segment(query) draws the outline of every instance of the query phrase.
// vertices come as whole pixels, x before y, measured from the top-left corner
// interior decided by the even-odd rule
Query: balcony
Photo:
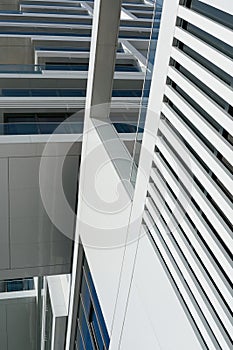
[[[82,63],[65,64],[67,63],[49,63],[36,65],[12,64],[0,64],[0,74],[41,74],[45,71],[49,70],[50,71],[88,71],[88,62],[86,63],[80,62]],[[140,72],[139,67],[133,64],[116,64],[115,69],[116,72]]]

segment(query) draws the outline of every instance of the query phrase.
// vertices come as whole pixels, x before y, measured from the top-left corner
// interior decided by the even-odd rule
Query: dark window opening
[[[91,274],[84,252],[83,248],[80,244],[80,249],[83,253],[82,262],[80,266],[80,284],[79,301],[77,321],[76,332],[75,346],[76,346],[75,350],[80,350],[84,348],[91,350],[107,350],[109,347],[110,340],[106,325],[101,308],[94,284]]]

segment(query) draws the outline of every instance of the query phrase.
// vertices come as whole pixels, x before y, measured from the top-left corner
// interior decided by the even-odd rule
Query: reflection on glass
[[[139,162],[142,140],[141,134],[141,130],[144,130],[147,111],[149,93],[150,89],[154,62],[156,51],[158,35],[160,24],[161,13],[162,13],[163,0],[158,0],[160,1],[156,1],[153,18],[153,26],[151,32],[150,42],[147,57],[147,68],[144,83],[142,95],[141,105],[138,122],[137,130],[137,134],[134,146],[133,159],[133,163],[137,168]],[[137,172],[135,172],[135,168],[132,167],[131,172],[131,177],[130,175],[132,185],[135,186]]]
[[[84,348],[90,350],[95,349],[107,350],[109,347],[110,340],[97,295],[93,281],[88,264],[84,255],[82,259],[81,272],[80,281],[81,279],[81,284],[79,298],[78,315],[77,319],[76,332],[76,340],[75,338],[76,349],[80,350]],[[81,245],[79,249],[83,249]]]
[[[14,89],[10,88],[12,89],[1,89],[0,92],[0,97],[85,97],[86,95],[86,89],[31,89]],[[139,89],[113,89],[112,93],[112,97],[141,97],[141,90]]]
[[[34,288],[34,282],[33,278],[22,278],[20,279],[9,279],[0,281],[0,293],[7,292],[16,292],[20,291],[33,290]]]

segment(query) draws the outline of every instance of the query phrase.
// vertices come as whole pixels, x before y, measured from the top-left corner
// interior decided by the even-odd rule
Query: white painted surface
[[[151,350],[163,349],[170,350],[178,349],[183,350],[187,349],[192,350],[197,350],[202,348],[197,339],[192,327],[176,294],[169,278],[147,236],[143,236],[140,240],[138,250],[136,263],[129,299],[129,303],[125,319],[121,344],[119,350],[127,350],[131,349],[138,350],[144,349]]]
[[[134,19],[131,14],[132,13],[128,13],[130,12],[123,9],[121,11],[121,17],[120,15],[121,20],[132,20]]]
[[[68,296],[64,295],[61,279],[62,276],[47,276],[47,283],[49,294],[52,310],[53,317],[51,325],[46,325],[46,328],[51,326],[52,330],[52,335],[51,350],[64,350],[64,346],[66,330],[66,325],[68,314],[67,301],[67,297]]]
[[[171,3],[165,0],[161,23],[161,31],[158,38],[157,49],[158,54],[155,60],[155,65],[153,74],[154,82],[151,87],[150,97],[148,103],[148,110],[141,152],[141,161],[139,167],[140,171],[138,172],[134,198],[130,222],[128,242],[133,241],[139,237],[140,231],[141,220],[144,208],[144,199],[146,196],[147,187],[154,149],[156,135],[159,121],[165,81],[166,77],[167,66],[169,59],[173,36],[173,29],[176,19],[176,14],[178,6],[178,0]],[[110,345],[111,350],[118,349],[121,336],[123,322],[127,305],[127,300],[133,271],[134,261],[136,255],[137,243],[127,246],[125,254],[119,293],[112,333],[112,341]]]
[[[54,317],[59,317],[66,316],[68,315],[66,305],[65,296],[63,293],[62,285],[61,283],[60,276],[48,276],[47,279],[48,286],[50,297],[51,302],[52,310]]]
[[[123,185],[120,181],[119,177],[95,129],[93,129],[88,137],[89,141],[86,147],[86,154],[85,171],[82,196],[83,198],[78,227],[95,284],[109,332],[111,330],[113,319],[115,301],[116,300],[120,273],[126,237],[131,206],[131,202]],[[100,162],[100,172],[93,170],[93,163],[95,159]],[[115,206],[116,209],[111,210],[118,201],[126,204],[125,208],[120,206]],[[101,201],[95,202],[95,196]],[[101,168],[104,164],[103,170]]]

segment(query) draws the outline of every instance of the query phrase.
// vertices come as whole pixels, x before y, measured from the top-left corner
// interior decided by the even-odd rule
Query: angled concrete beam
[[[94,4],[94,13],[92,35],[90,54],[89,68],[87,88],[86,111],[88,117],[91,107],[102,104],[110,104],[111,99],[116,54],[118,43],[118,36],[120,20],[121,4],[121,0],[96,0]],[[90,117],[99,117],[95,114]]]
[[[87,88],[83,139],[82,152],[82,161],[86,155],[86,150],[88,146],[88,131],[93,125],[94,118],[108,119],[109,115],[115,66],[116,50],[117,52],[121,7],[121,0],[95,0],[94,7],[92,33],[89,66]],[[77,232],[74,247],[72,274],[71,287],[70,304],[66,340],[66,350],[74,349],[78,304],[78,296],[80,284],[79,267],[78,261],[80,261],[80,257],[78,251],[79,232]],[[81,193],[85,177],[85,164],[82,164],[80,174],[78,217],[82,206],[80,193]],[[93,108],[97,105],[101,105],[101,108]]]

